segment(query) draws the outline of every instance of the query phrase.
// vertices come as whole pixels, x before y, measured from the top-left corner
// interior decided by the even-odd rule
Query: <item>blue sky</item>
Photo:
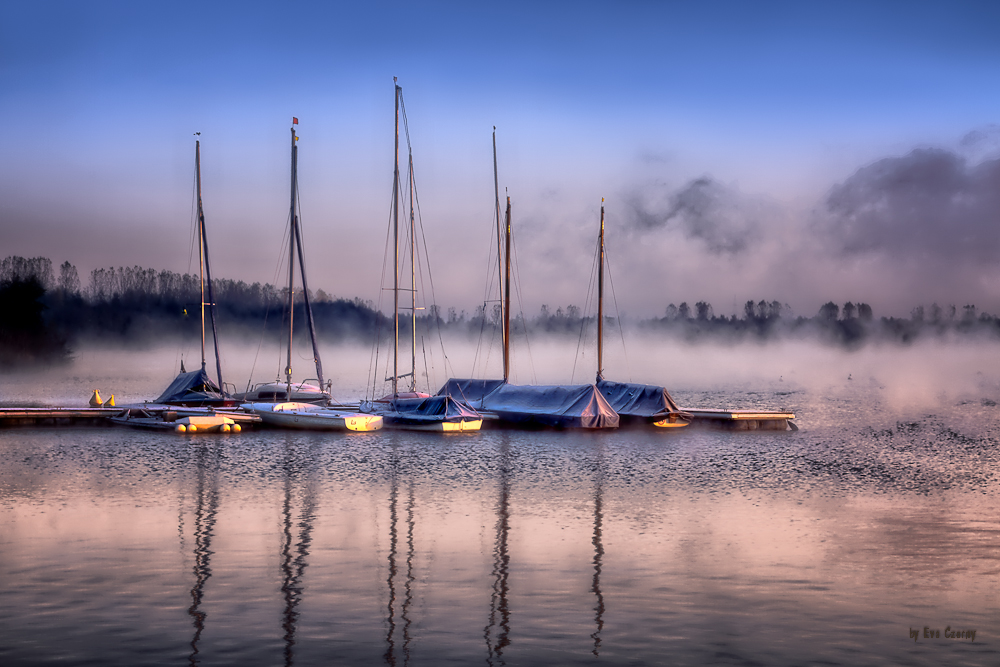
[[[525,310],[583,302],[600,197],[608,198],[609,247],[625,309],[636,314],[660,313],[668,302],[708,300],[722,313],[750,298],[786,301],[806,315],[825,301],[867,301],[883,312],[905,312],[922,301],[969,302],[1000,311],[999,275],[989,257],[955,268],[958,257],[937,252],[941,235],[971,235],[969,246],[981,246],[992,204],[972,170],[997,158],[1000,60],[1000,8],[986,3],[744,3],[738,2],[510,3],[494,6],[459,3],[5,3],[0,12],[0,242],[5,252],[76,263],[83,278],[96,267],[133,264],[182,271],[189,268],[193,132],[202,132],[205,204],[216,276],[273,282],[287,209],[288,129],[291,115],[300,117],[300,185],[312,285],[339,296],[377,299],[392,177],[392,76],[404,87],[423,215],[440,303],[472,309],[482,298],[492,207],[491,129],[497,125],[501,184],[512,196]],[[873,164],[906,173],[913,150],[935,150],[959,157],[970,178],[942,198],[979,197],[985,204],[960,214],[947,207],[912,232],[927,243],[894,248],[891,233],[909,233],[896,217],[869,215],[884,193],[872,194]],[[882,247],[840,247],[836,240],[845,228],[857,233],[859,216],[879,230]],[[830,193],[849,185],[852,205],[830,213]],[[750,237],[750,245],[713,247],[714,235]],[[900,216],[910,204],[895,198]],[[699,204],[684,209],[694,191]]]

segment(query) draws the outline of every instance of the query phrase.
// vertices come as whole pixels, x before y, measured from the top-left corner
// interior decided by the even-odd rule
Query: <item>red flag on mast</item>
[[[298,124],[298,119],[295,117],[293,117],[292,122],[294,124]]]

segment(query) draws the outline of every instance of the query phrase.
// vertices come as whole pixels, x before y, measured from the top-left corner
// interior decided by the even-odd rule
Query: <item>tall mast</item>
[[[215,313],[215,303],[211,278],[209,248],[201,195],[200,160],[200,141],[196,140],[197,205],[197,211],[199,231],[200,259],[200,266],[203,274],[201,284],[202,303],[201,308],[202,332],[202,367],[203,371],[206,365],[205,344],[205,319],[204,315],[205,305],[209,306],[209,312],[211,319],[218,380],[220,390],[224,390]],[[208,300],[207,305],[205,300],[206,286],[208,295]]]
[[[297,212],[297,138],[294,127],[291,127],[291,178],[288,293],[289,328],[286,373],[286,398],[290,400],[291,396],[292,372],[291,364],[293,340],[294,280],[295,254],[298,250],[298,259],[303,288],[303,296],[307,325],[309,330],[318,382],[322,391],[324,379],[308,288],[300,222]],[[298,119],[293,117],[293,125],[298,123]]]
[[[290,214],[288,292],[289,333],[288,337],[287,362],[285,371],[287,388],[286,400],[291,400],[291,386],[292,370],[291,363],[292,351],[294,295],[294,265],[296,241],[296,223],[297,156],[296,136],[294,126],[291,130],[291,181]]]
[[[394,351],[392,385],[392,396],[396,396],[398,392],[398,354],[399,332],[399,268],[398,263],[399,245],[398,222],[399,178],[399,101],[401,89],[398,85],[396,76],[394,77],[395,95],[395,139],[394,162],[393,209],[394,251],[394,285],[393,289],[394,295]]]
[[[201,326],[201,367],[204,372],[206,365],[205,342],[205,297],[204,262],[205,251],[202,207],[200,161],[200,140],[196,140],[196,172],[197,194],[197,217],[199,244],[199,270],[201,298],[200,308]]]
[[[414,225],[415,221],[414,214],[414,182],[412,150],[409,154],[410,194],[410,239],[411,289],[411,373],[410,392],[416,392],[416,358],[415,349],[416,327],[416,309],[415,262],[415,232]]]
[[[600,225],[599,246],[598,300],[597,357],[598,364],[596,381],[599,382],[603,380],[603,311],[604,271],[604,199],[602,198]]]
[[[504,368],[504,383],[509,380],[509,362],[510,352],[509,348],[510,332],[510,308],[511,296],[510,281],[511,259],[511,208],[510,199],[508,195],[506,213],[506,237],[505,241],[504,266],[505,275],[504,284],[503,322]]]
[[[493,151],[495,194],[495,207],[497,232],[498,262],[498,294],[500,295],[501,309],[501,321],[503,320],[504,310],[502,303],[503,277],[503,266],[501,246],[503,233],[501,225],[498,180],[496,143],[496,128],[494,125],[493,138]],[[506,330],[502,328],[502,343],[505,350],[507,346],[506,337]]]

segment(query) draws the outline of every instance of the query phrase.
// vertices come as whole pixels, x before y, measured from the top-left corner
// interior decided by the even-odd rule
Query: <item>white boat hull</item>
[[[326,408],[306,403],[253,403],[242,405],[243,409],[259,416],[264,424],[277,427],[307,430],[350,431],[374,431],[383,427],[382,416]]]
[[[421,423],[415,423],[411,421],[395,421],[391,417],[387,417],[384,422],[384,428],[395,430],[423,431],[432,432],[471,432],[480,430],[482,426],[482,419],[474,420],[467,420],[450,422],[446,421],[436,421]]]

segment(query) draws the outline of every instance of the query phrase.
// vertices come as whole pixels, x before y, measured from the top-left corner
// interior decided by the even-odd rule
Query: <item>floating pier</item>
[[[796,418],[794,413],[769,411],[682,408],[683,411],[692,414],[692,426],[699,426],[741,431],[760,430],[780,431],[789,430],[799,430],[792,420]]]
[[[122,410],[120,408],[112,407],[67,408],[31,407],[22,408],[17,407],[0,407],[0,427],[8,427],[46,425],[76,425],[111,426],[109,418]]]
[[[245,427],[261,422],[258,416],[236,411],[228,411],[155,405],[134,405],[132,406],[74,408],[28,407],[0,407],[0,428],[11,427],[38,426],[115,426],[111,418],[131,410],[132,412],[143,411],[148,417],[158,417],[170,422],[185,417],[202,417],[208,415],[223,415]]]
[[[114,407],[68,408],[34,407],[0,407],[0,428],[11,427],[56,425],[61,426],[114,426],[110,418],[123,412],[125,406]],[[692,415],[692,426],[716,428],[738,431],[767,430],[771,431],[798,430],[794,422],[795,414],[788,412],[686,408],[681,410]],[[141,408],[155,414],[168,410],[180,416],[203,414],[199,409],[167,408],[163,406],[128,406],[134,408]],[[259,417],[234,411],[216,411],[246,425],[258,422]],[[495,418],[493,414],[483,413],[485,419]]]

